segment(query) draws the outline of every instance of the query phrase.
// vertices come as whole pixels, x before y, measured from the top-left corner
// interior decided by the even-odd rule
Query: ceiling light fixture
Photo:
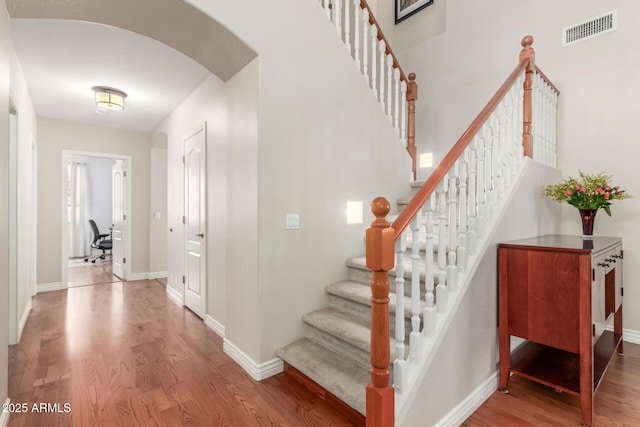
[[[95,101],[96,105],[99,109],[115,111],[124,110],[124,100],[128,95],[124,92],[110,87],[100,86],[95,86],[91,88],[95,93]]]

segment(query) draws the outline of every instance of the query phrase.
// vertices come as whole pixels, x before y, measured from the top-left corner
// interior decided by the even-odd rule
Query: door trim
[[[67,212],[67,197],[66,188],[68,176],[67,169],[67,163],[69,160],[69,156],[85,156],[123,160],[128,179],[126,180],[125,191],[126,203],[129,208],[127,220],[132,224],[134,216],[131,209],[132,195],[132,182],[133,178],[132,167],[132,157],[128,155],[124,155],[83,151],[67,149],[63,149],[61,163],[61,202],[61,230],[62,234],[61,243],[61,289],[68,289],[68,235]],[[134,257],[131,250],[132,239],[131,232],[132,227],[128,226],[125,233],[126,241],[124,249],[124,255],[127,259],[128,268],[125,271],[125,280],[130,280],[131,274],[131,267]]]

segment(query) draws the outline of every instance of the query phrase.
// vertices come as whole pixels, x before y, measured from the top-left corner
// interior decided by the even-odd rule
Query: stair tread
[[[371,291],[370,286],[354,281],[348,280],[346,281],[338,282],[327,286],[326,291],[330,294],[362,304],[371,307]],[[411,299],[405,296],[404,301],[404,317],[408,319],[412,316]],[[396,293],[390,292],[389,297],[390,301],[389,302],[390,312],[395,314],[397,310],[396,303]],[[425,302],[421,300],[421,311],[426,306]]]
[[[347,267],[370,271],[366,265],[366,259],[365,255],[360,257],[356,257],[349,259],[346,263]],[[405,279],[410,279],[412,271],[412,265],[411,254],[405,252],[404,257],[404,275]],[[424,260],[422,257],[419,262],[420,268],[420,280],[424,282],[425,278],[425,273],[426,269]],[[434,278],[437,284],[438,269],[434,267]],[[390,290],[391,292],[395,292],[395,287],[391,285]],[[393,275],[395,275],[395,267],[389,272]],[[436,264],[434,260],[434,265]]]
[[[278,356],[331,393],[362,414],[366,414],[366,388],[370,380],[369,368],[364,368],[360,365],[306,338],[302,338],[278,350]]]
[[[369,321],[360,318],[351,314],[340,311],[332,307],[326,307],[319,310],[303,315],[304,322],[318,329],[328,333],[366,352],[370,352],[370,339],[371,331]],[[396,342],[392,338],[392,347]]]

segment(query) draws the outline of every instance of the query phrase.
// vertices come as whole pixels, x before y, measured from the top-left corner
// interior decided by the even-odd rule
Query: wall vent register
[[[617,28],[617,10],[613,10],[606,13],[571,26],[563,28],[563,36],[562,45],[565,47],[576,43],[585,40],[613,31]]]

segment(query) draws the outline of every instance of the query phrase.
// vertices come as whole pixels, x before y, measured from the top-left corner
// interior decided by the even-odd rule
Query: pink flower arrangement
[[[603,172],[592,175],[585,174],[579,171],[579,179],[570,178],[559,184],[554,185],[550,185],[545,188],[545,195],[553,198],[559,202],[566,202],[575,207],[581,210],[597,210],[601,208],[609,215],[611,215],[610,207],[612,200],[620,200],[632,197],[618,186],[612,186],[610,183],[612,176]]]

